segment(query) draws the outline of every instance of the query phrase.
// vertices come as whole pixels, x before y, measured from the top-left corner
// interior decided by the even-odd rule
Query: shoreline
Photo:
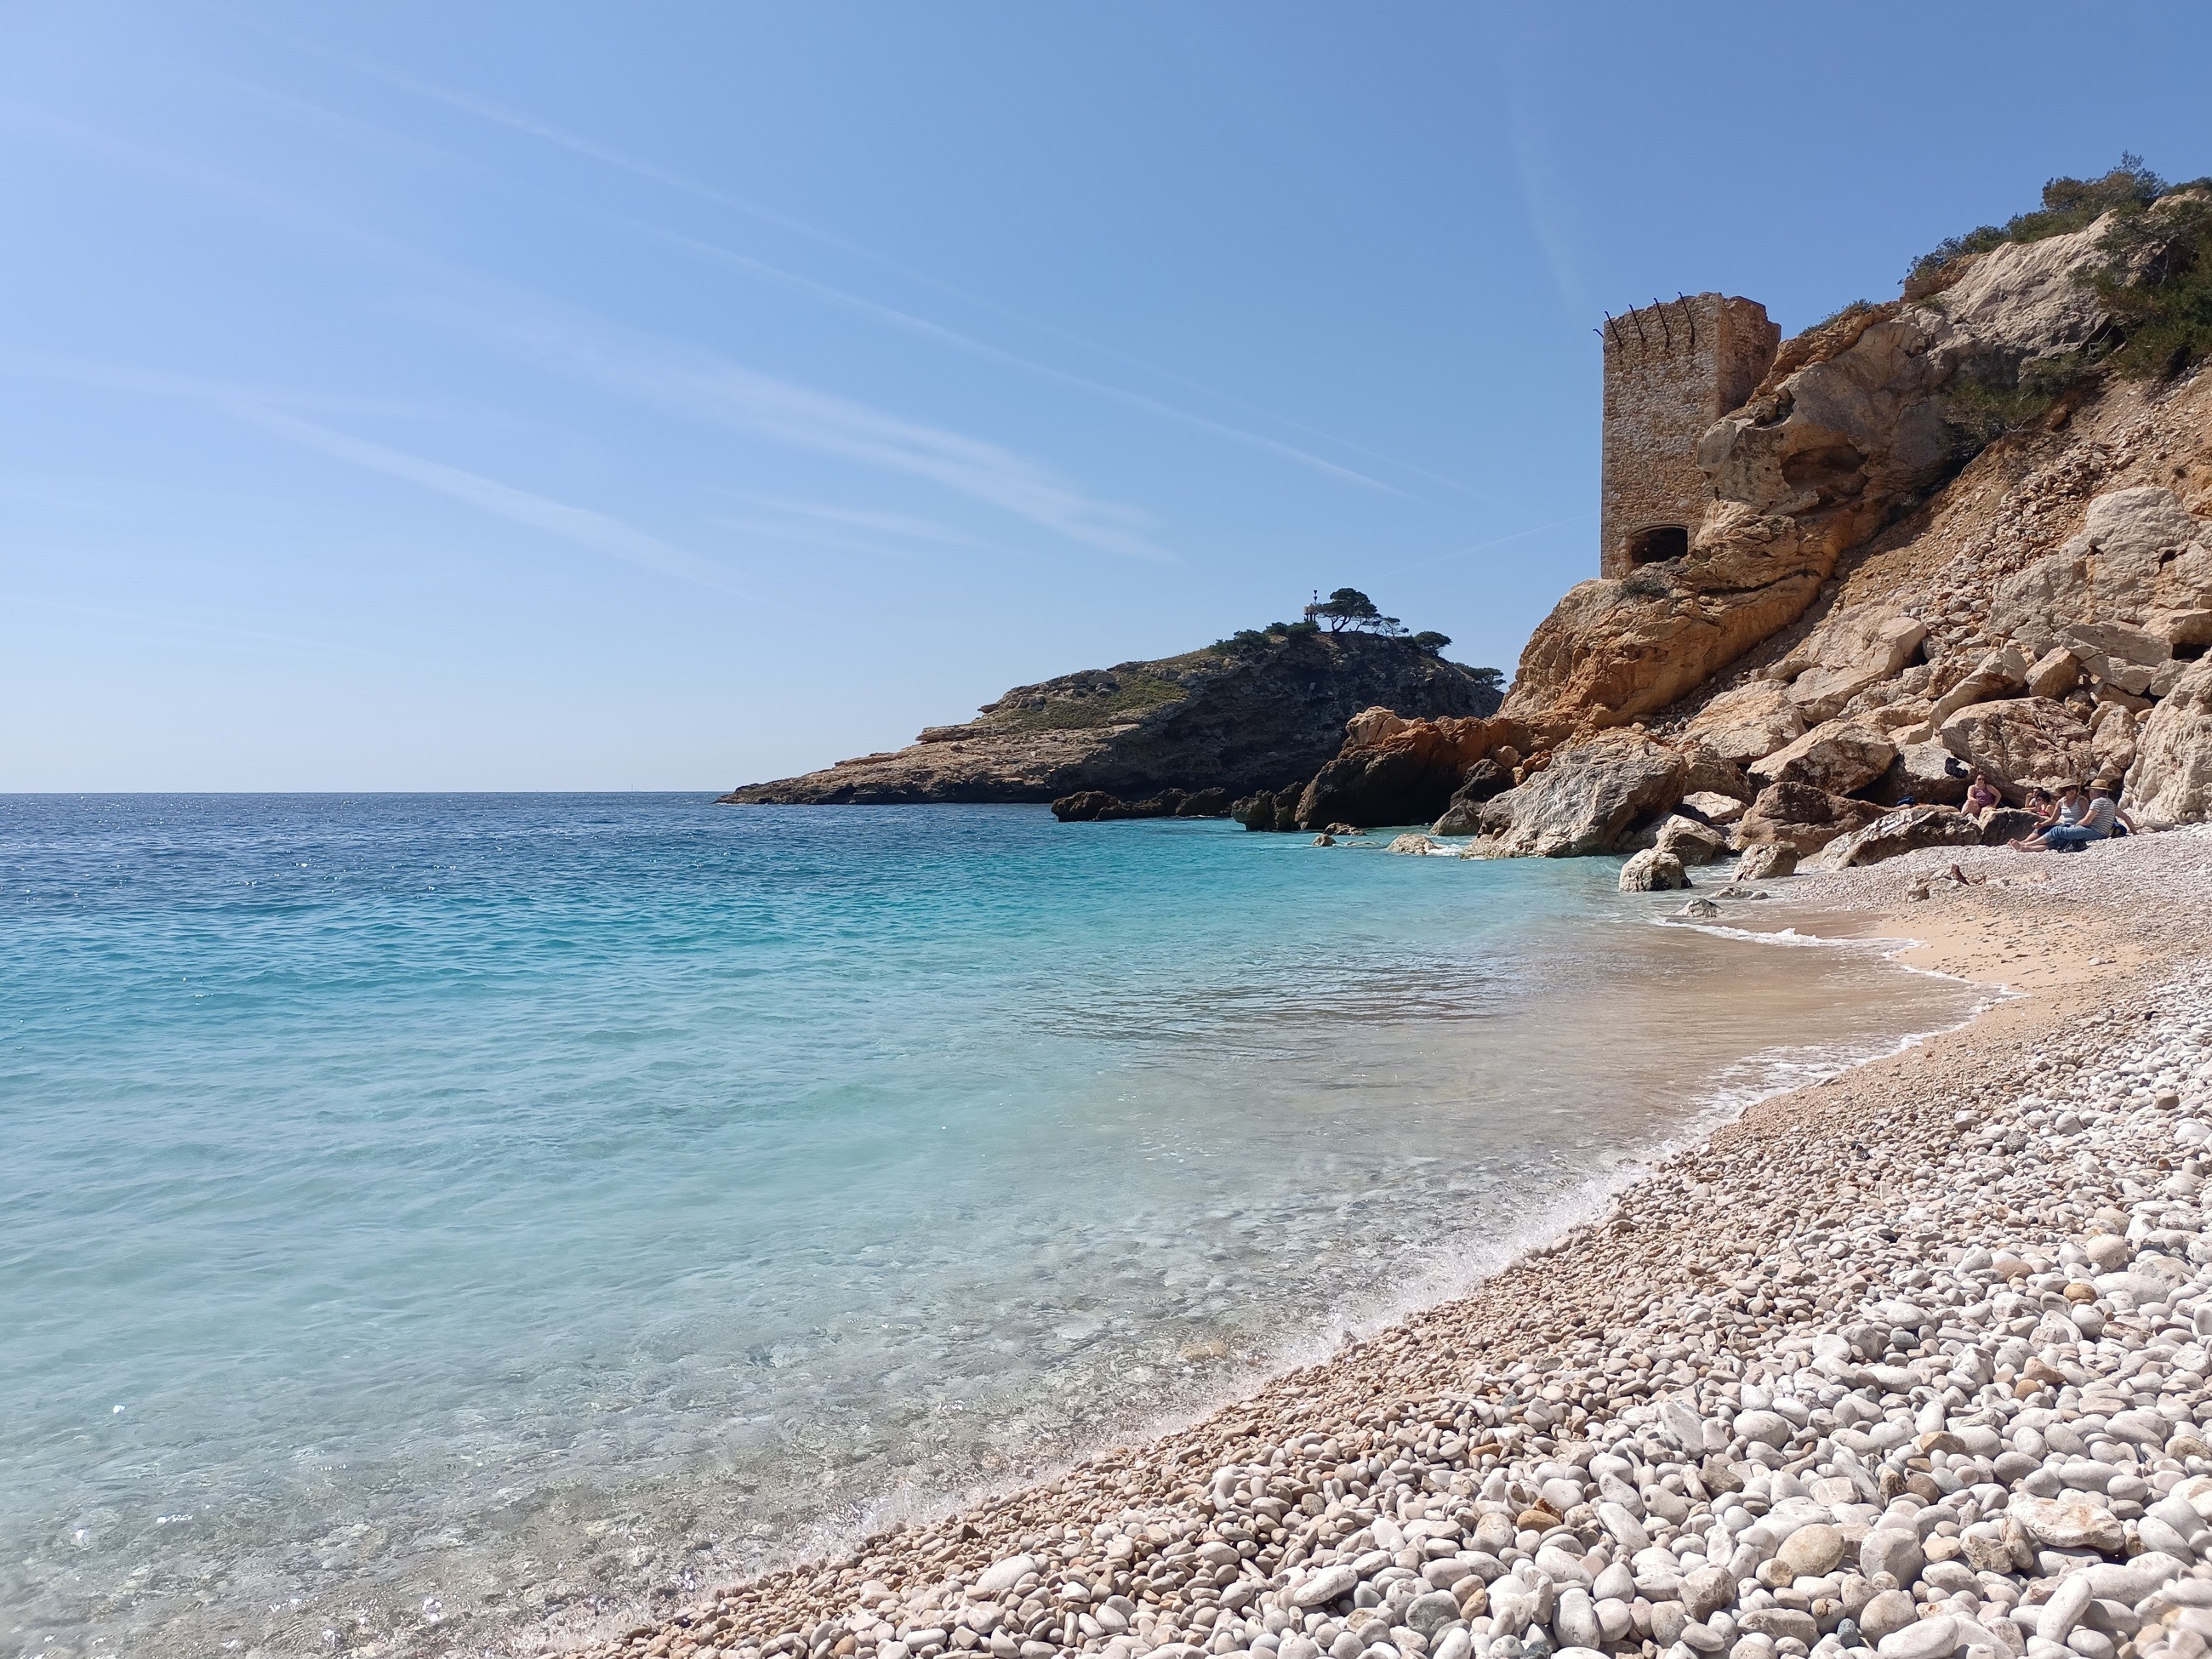
[[[1983,849],[1916,854],[1863,871],[1792,878],[1765,902],[1734,903],[1716,923],[1759,932],[1786,925],[1819,939],[1899,939],[1900,962],[2005,990],[1967,1022],[1815,1084],[1765,1097],[1608,1194],[1598,1215],[1528,1250],[1462,1296],[1417,1310],[1155,1440],[1103,1450],[1053,1479],[872,1536],[840,1559],[784,1568],[581,1652],[924,1659],[970,1650],[1015,1659],[1083,1650],[1121,1658],[1169,1649],[1309,1659],[1304,1643],[1339,1659],[1510,1658],[1578,1632],[1607,1652],[1658,1655],[1680,1644],[1662,1572],[1626,1597],[1592,1595],[1651,1528],[1567,1511],[1525,1553],[1497,1537],[1502,1511],[1540,1497],[1539,1464],[1567,1465],[1586,1486],[1598,1445],[1652,1454],[1622,1467],[1660,1468],[1649,1420],[1668,1398],[1730,1419],[1753,1373],[1776,1374],[1785,1337],[1799,1360],[1883,1295],[1875,1279],[1836,1273],[1844,1218],[1831,1218],[1829,1255],[1790,1267],[1813,1291],[1738,1298],[1763,1324],[1716,1345],[1717,1322],[1681,1319],[1682,1288],[1759,1273],[1781,1252],[1782,1226],[1824,1183],[1802,1182],[1775,1204],[1815,1149],[1903,1170],[1839,1184],[1862,1210],[1930,1231],[1915,1207],[1943,1216],[1921,1255],[1975,1246],[1993,1219],[1895,1155],[1958,1151],[2033,1077],[2033,1055],[2067,1044],[2087,1073],[2103,1049],[2139,1039],[2096,1011],[2118,999],[2141,1004],[2206,949],[2190,917],[2212,912],[2212,836],[2174,831],[2069,858]],[[1340,1474],[1382,1428],[1401,1426],[1419,1494],[1378,1514],[1372,1498],[1393,1479],[1377,1466],[1364,1502]],[[1687,1459],[1668,1487],[1626,1496],[1709,1522],[1726,1470],[1706,1481]],[[1521,1589],[1541,1601],[1572,1590],[1571,1626],[1523,1644],[1513,1633]],[[1838,1626],[1832,1606],[1794,1631],[1778,1650],[1847,1651],[1873,1626]],[[2016,1210],[2013,1245],[2054,1253],[2091,1222],[2085,1212],[2033,1221]],[[1594,1392],[1584,1360],[1628,1352],[1646,1360],[1615,1392]],[[1841,1561],[1878,1512],[1813,1522],[1839,1527]],[[1987,884],[1911,890],[1954,863]],[[1702,1236],[1715,1217],[1741,1224],[1720,1254]],[[1676,1658],[1741,1650],[1752,1628]],[[1437,1562],[1464,1556],[1473,1571],[1444,1585]],[[1347,1572],[1344,1590],[1380,1613],[1319,1595]],[[1747,1577],[1727,1606],[1770,1593]],[[2176,1482],[2212,1468],[2172,1459]],[[1388,1593],[1409,1583],[1443,1604]],[[1546,1551],[1552,1578],[1522,1561]],[[1369,1547],[1336,1560],[1346,1536]],[[1982,1642],[2014,1651],[2002,1627]],[[2212,1109],[2198,1079],[2189,1105]],[[1893,1278],[1926,1269],[1889,1261]]]

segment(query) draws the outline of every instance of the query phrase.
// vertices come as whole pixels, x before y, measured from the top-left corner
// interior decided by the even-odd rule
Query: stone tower
[[[1681,556],[1712,495],[1694,459],[1697,441],[1711,422],[1744,404],[1776,359],[1780,331],[1757,301],[1708,292],[1609,319],[1604,336],[1601,574],[1622,577],[1638,565]]]

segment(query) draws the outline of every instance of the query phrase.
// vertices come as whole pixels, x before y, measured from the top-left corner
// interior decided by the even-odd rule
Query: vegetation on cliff
[[[2127,379],[2168,380],[2212,353],[2212,178],[2171,185],[2136,155],[2124,154],[2118,166],[2097,179],[2053,178],[2043,187],[2041,208],[1950,238],[1913,263],[1904,283],[1905,299],[1942,307],[1942,294],[1963,278],[1977,257],[2008,245],[2036,243],[2106,223],[2094,257],[2072,272],[2072,282],[2096,294],[2106,325],[2075,350],[2035,357],[2009,374],[1962,376],[1949,395],[1947,414],[1970,452],[2002,434],[2046,417],[2063,402],[2075,401],[2100,368]]]

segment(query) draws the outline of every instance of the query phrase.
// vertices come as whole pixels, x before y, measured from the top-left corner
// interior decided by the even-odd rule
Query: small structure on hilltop
[[[1781,335],[1760,303],[1743,298],[1705,292],[1608,318],[1603,330],[1603,401],[1601,575],[1623,577],[1638,566],[1684,556],[1712,493],[1694,458],[1698,440],[1712,422],[1746,403],[1775,361]]]

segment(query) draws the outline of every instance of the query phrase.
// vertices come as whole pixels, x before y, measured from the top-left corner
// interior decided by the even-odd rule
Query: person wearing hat
[[[2109,838],[2116,824],[2124,825],[2129,833],[2135,833],[2134,822],[2119,810],[2115,796],[2117,786],[2112,780],[2100,780],[2094,787],[2092,795],[2073,822],[2063,822],[2014,845],[2026,850],[2079,850],[2092,842]],[[2077,787],[2069,786],[2061,797],[2080,804],[2082,796]]]

